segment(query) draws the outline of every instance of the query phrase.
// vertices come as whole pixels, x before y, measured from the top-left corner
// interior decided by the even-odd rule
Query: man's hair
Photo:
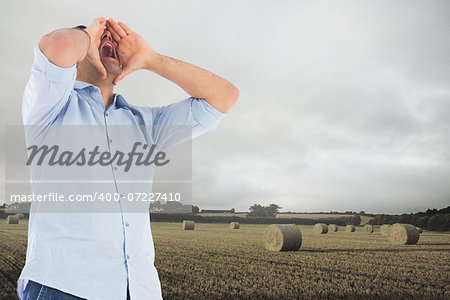
[[[88,28],[84,25],[79,25],[71,28],[75,29],[84,29]]]

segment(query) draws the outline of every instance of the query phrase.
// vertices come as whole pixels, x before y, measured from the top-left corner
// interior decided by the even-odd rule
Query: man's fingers
[[[99,74],[101,75],[102,79],[105,79],[107,75],[107,73],[106,69],[100,60],[101,59],[92,59],[91,62],[94,66]]]
[[[98,30],[102,32],[103,32],[103,31],[105,27],[107,22],[105,18],[104,17],[94,18],[94,23],[98,23],[99,25]]]
[[[95,17],[94,22],[97,22],[101,24],[102,23],[106,23],[106,19],[103,17],[99,17],[97,18],[96,19]]]
[[[133,31],[124,23],[120,21],[118,23],[128,35],[133,33]]]
[[[109,20],[106,24],[106,26],[108,30],[111,34],[113,36],[114,40],[119,41],[121,38],[109,22]]]
[[[116,76],[113,81],[113,85],[115,85],[121,80],[125,77],[133,72],[134,71],[130,68],[124,68],[119,75]]]
[[[119,36],[122,38],[126,36],[127,36],[127,34],[121,26],[116,23],[113,19],[108,19],[108,22]]]
[[[106,79],[107,75],[107,71],[106,69],[101,62],[100,63],[97,67],[97,70],[100,74],[102,79]]]

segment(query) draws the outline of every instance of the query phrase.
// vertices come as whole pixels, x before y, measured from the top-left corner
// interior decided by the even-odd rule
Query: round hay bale
[[[401,224],[397,223],[392,226],[389,233],[389,241],[394,244],[398,244],[402,245],[409,244],[416,244],[419,239],[419,233],[416,228],[415,226],[408,224]]]
[[[364,227],[364,230],[368,232],[369,233],[373,233],[374,231],[373,225],[366,224]]]
[[[182,224],[182,229],[185,230],[194,230],[195,226],[195,225],[194,221],[184,220]]]
[[[416,227],[416,229],[419,233],[420,235],[423,231],[421,227],[420,227]]]
[[[24,214],[19,213],[15,215],[18,216],[20,220],[21,219],[24,219]]]
[[[380,227],[380,231],[381,235],[388,235],[392,225],[388,224],[384,224]]]
[[[302,236],[300,231],[296,225],[292,224],[274,224],[269,226],[265,229],[264,236],[264,245],[267,250],[274,251],[297,251],[301,247],[302,241]]]
[[[337,232],[338,230],[338,226],[334,224],[330,224],[328,227],[329,232]]]
[[[240,224],[237,222],[231,222],[230,225],[230,229],[238,229],[240,228]]]
[[[6,223],[9,224],[19,224],[19,217],[14,215],[9,215],[7,218]]]
[[[326,224],[320,223],[318,223],[314,225],[314,232],[320,234],[326,234],[328,231],[328,226]]]
[[[351,225],[347,225],[345,229],[346,232],[355,232],[355,226]]]

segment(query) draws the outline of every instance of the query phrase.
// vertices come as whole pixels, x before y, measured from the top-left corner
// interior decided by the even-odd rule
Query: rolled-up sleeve
[[[194,118],[206,131],[211,130],[215,130],[218,126],[220,122],[226,115],[216,109],[203,99],[199,98],[191,98],[191,110]]]
[[[215,130],[218,126],[220,122],[227,114],[220,112],[212,106],[205,100],[201,98],[190,97],[181,101],[165,106],[151,108],[152,120],[154,128],[152,133],[152,137],[155,142],[165,148],[172,145],[177,144],[189,138],[194,138],[208,131]]]
[[[46,57],[37,44],[34,44],[34,62],[31,71],[31,75],[24,92],[22,106],[22,114],[24,125],[46,125],[51,123],[56,117],[68,100],[72,92],[77,72],[76,65],[66,68],[60,67],[54,64]]]

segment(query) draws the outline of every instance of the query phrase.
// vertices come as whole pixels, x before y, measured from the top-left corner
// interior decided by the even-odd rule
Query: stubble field
[[[338,232],[320,235],[314,233],[311,226],[298,226],[303,236],[303,244],[298,252],[267,252],[262,245],[263,233],[267,225],[253,225],[241,224],[240,230],[230,230],[227,224],[196,224],[195,231],[182,231],[180,223],[160,223],[154,222],[152,228],[156,251],[156,266],[159,272],[164,299],[300,299],[317,298],[336,299],[340,298],[361,299],[450,299],[450,233],[423,232],[417,245],[399,246],[389,244],[385,236],[380,235],[378,227],[372,235],[359,229],[354,233],[346,233],[341,226]],[[27,225],[27,221],[22,220],[20,225],[8,225],[1,219],[0,224],[0,299],[18,299],[15,295],[16,281],[25,260]]]

